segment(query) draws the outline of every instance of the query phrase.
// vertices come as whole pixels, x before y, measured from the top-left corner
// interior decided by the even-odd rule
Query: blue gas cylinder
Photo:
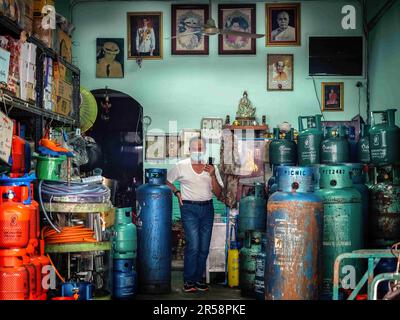
[[[172,235],[172,193],[170,189],[166,184],[167,169],[147,169],[145,177],[146,179],[146,184],[141,186],[137,189],[137,219],[138,249],[137,258],[139,291],[143,293],[149,293],[154,294],[171,292],[171,259],[172,245],[171,241]]]
[[[137,290],[137,275],[134,269],[133,259],[115,259],[113,263],[113,298],[119,300],[126,300],[133,299],[136,294]]]
[[[311,167],[279,167],[278,172],[278,190],[269,199],[267,207],[267,238],[265,272],[265,300],[316,300],[319,296],[319,276],[321,272],[321,257],[323,222],[323,207],[322,200],[313,193],[314,187],[313,174],[315,170]]]
[[[255,291],[256,299],[259,300],[265,300],[265,272],[266,250],[266,241],[267,243],[266,234],[264,233],[262,234],[261,243],[261,250],[259,254],[257,255],[256,260],[255,282]]]

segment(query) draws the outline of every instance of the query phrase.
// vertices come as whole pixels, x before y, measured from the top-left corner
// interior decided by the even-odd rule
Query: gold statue
[[[247,91],[245,91],[241,100],[240,99],[238,110],[236,116],[238,118],[249,118],[253,119],[255,118],[256,108],[254,107],[253,106],[251,102],[248,98],[248,94]]]

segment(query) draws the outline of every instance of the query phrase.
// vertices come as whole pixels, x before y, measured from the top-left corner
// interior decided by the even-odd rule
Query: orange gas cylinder
[[[42,265],[39,259],[39,257],[35,256],[30,259],[32,265],[34,266],[35,270],[36,278],[35,276],[36,282],[36,296],[39,301],[42,294],[43,289],[42,282]]]
[[[33,200],[33,181],[36,177],[27,175],[17,178],[11,178],[4,175],[0,177],[0,208],[2,207],[2,203],[7,203],[9,207],[6,208],[10,210],[10,202],[11,200],[11,209],[14,205],[12,203],[17,203],[19,204],[18,208],[13,208],[16,210],[25,209],[24,212],[29,211],[29,232],[28,236],[33,247],[37,246],[37,239],[40,235],[40,227],[39,204]],[[3,248],[1,244],[1,230],[0,233],[0,248]],[[0,215],[0,224],[2,219]]]
[[[0,196],[0,249],[24,248],[28,246],[30,238],[30,220],[32,212],[32,208],[31,207],[14,201],[15,194],[11,191]]]
[[[39,300],[47,300],[47,296],[48,288],[44,286],[43,285],[43,278],[48,276],[50,274],[50,270],[48,269],[44,270],[43,267],[52,265],[51,264],[49,258],[45,256],[39,256],[38,259],[41,265],[41,287],[40,285],[41,293],[41,298],[40,296]]]
[[[37,284],[37,272],[35,266],[32,264],[26,264],[25,267],[28,273],[28,286],[29,296],[29,300],[38,300]]]
[[[22,259],[15,257],[14,261],[12,262],[13,266],[0,266],[0,300],[29,300],[29,273],[27,269],[23,264]]]

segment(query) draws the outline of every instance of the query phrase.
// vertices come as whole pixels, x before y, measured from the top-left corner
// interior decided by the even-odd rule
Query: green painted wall
[[[398,109],[396,116],[396,122],[400,127],[400,94],[399,85],[400,63],[400,1],[397,1],[394,5],[383,17],[371,32],[370,37],[370,48],[371,95],[371,110],[379,110],[391,108]],[[373,14],[384,4],[380,1],[370,1],[369,11]]]
[[[238,103],[244,90],[248,90],[250,99],[257,108],[257,115],[266,114],[268,122],[272,127],[283,121],[288,121],[296,125],[298,116],[318,113],[319,107],[314,91],[313,82],[308,76],[308,35],[361,35],[361,18],[358,1],[310,1],[302,2],[301,13],[302,30],[301,47],[265,47],[265,39],[257,39],[257,56],[218,56],[218,40],[216,36],[210,38],[210,56],[171,56],[170,40],[164,40],[164,60],[144,61],[141,70],[133,60],[125,61],[125,78],[112,80],[96,79],[95,74],[96,37],[125,37],[125,49],[127,45],[127,24],[126,13],[137,11],[162,11],[164,16],[164,37],[170,36],[170,10],[171,2],[166,1],[104,2],[86,3],[76,6],[73,12],[73,21],[76,26],[74,37],[74,62],[82,69],[82,85],[90,89],[109,87],[129,94],[141,103],[144,108],[144,113],[154,119],[151,129],[158,128],[168,130],[169,120],[178,120],[178,130],[185,128],[199,128],[202,116],[216,116],[225,118],[228,113],[234,118]],[[266,90],[266,53],[294,53],[295,71],[294,92],[270,92]],[[358,90],[355,86],[356,82],[364,79],[345,79],[345,112],[325,113],[326,120],[342,120],[349,119],[358,114]],[[346,4],[354,4],[358,11],[357,30],[342,30],[341,25],[341,7]],[[265,33],[265,24],[264,3],[257,3],[257,32]],[[321,95],[321,81],[343,81],[339,78],[316,79],[318,96]],[[361,104],[363,117],[365,117],[365,95],[363,90]],[[217,17],[217,1],[214,0],[212,14]]]
[[[70,1],[68,0],[56,0],[55,2],[56,12],[62,15],[68,19],[69,19],[69,9]]]

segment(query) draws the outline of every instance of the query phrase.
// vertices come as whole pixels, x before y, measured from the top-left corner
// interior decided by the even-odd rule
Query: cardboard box
[[[69,84],[64,81],[60,80],[56,80],[55,82],[56,90],[57,97],[60,97],[66,100],[71,101],[72,101],[73,90],[73,86]]]
[[[33,83],[25,81],[21,81],[20,84],[20,98],[25,101],[30,101],[35,102],[36,100],[36,83]]]
[[[33,10],[34,16],[42,16],[42,8],[46,5],[50,5],[54,6],[54,0],[33,0]],[[62,0],[64,1],[66,0]]]
[[[61,97],[57,97],[57,102],[55,112],[67,116],[68,116],[71,114],[72,108],[72,102]]]
[[[57,29],[57,47],[56,49],[60,56],[70,63],[72,63],[72,40],[67,33],[60,29]]]
[[[9,75],[10,61],[10,52],[7,51],[1,48],[0,49],[0,82],[7,83]]]

